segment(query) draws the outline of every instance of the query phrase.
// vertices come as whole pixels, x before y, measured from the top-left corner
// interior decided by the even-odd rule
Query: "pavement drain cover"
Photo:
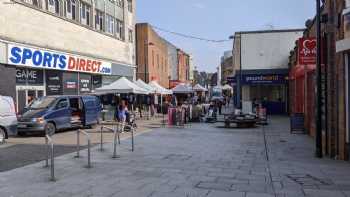
[[[184,161],[189,159],[193,156],[189,155],[175,154],[171,154],[164,157],[165,160],[179,160]]]
[[[320,179],[316,177],[312,176],[308,174],[289,174],[291,175],[286,175],[288,178],[303,186],[310,186],[327,185],[333,185],[333,184],[330,180]]]

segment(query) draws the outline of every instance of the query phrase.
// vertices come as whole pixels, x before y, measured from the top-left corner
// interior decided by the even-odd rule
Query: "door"
[[[71,118],[71,111],[69,105],[68,99],[66,98],[62,98],[64,99],[59,99],[55,106],[54,111],[50,116],[50,119],[54,121],[56,124],[56,128],[59,129],[67,128],[71,128],[71,122],[70,124]]]

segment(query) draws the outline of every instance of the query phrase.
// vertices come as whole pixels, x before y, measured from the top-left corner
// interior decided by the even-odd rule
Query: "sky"
[[[305,28],[305,20],[312,18],[315,14],[315,0],[245,0],[241,1],[235,0],[137,0],[137,22],[146,22],[158,27],[172,31],[213,40],[226,40],[237,31],[245,31],[274,29],[297,28]],[[228,50],[232,50],[233,40],[221,43],[205,42],[176,36],[165,32],[157,31],[161,36],[186,52],[193,55],[195,65],[199,71],[215,72],[217,67],[220,63],[220,59],[224,52]]]

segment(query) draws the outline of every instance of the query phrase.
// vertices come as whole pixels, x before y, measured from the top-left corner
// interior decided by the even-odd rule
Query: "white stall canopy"
[[[144,89],[148,90],[150,94],[155,93],[156,93],[156,88],[153,87],[144,82],[143,80],[139,79],[134,83]]]
[[[129,93],[140,94],[149,94],[149,91],[145,89],[140,87],[134,83],[128,80],[127,78],[123,77],[110,84],[97,89],[96,88],[96,93],[99,94],[111,94],[109,93],[116,94],[125,94]]]
[[[207,92],[208,90],[199,84],[196,84],[193,88],[194,91],[203,92]]]
[[[191,86],[184,84],[179,84],[171,90],[174,92],[172,93],[177,94],[188,94],[193,93],[193,90]]]
[[[155,81],[151,81],[148,85],[149,85],[154,88],[155,88],[156,92],[155,90],[155,93],[163,95],[171,95],[173,92],[170,90],[165,88],[160,85]]]

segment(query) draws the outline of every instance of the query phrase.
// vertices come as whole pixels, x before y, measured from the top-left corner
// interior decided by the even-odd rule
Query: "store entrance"
[[[17,109],[18,112],[20,112],[30,103],[35,99],[41,97],[45,95],[45,90],[41,87],[34,87],[30,88],[26,87],[26,88],[21,87],[17,87],[16,90]]]

